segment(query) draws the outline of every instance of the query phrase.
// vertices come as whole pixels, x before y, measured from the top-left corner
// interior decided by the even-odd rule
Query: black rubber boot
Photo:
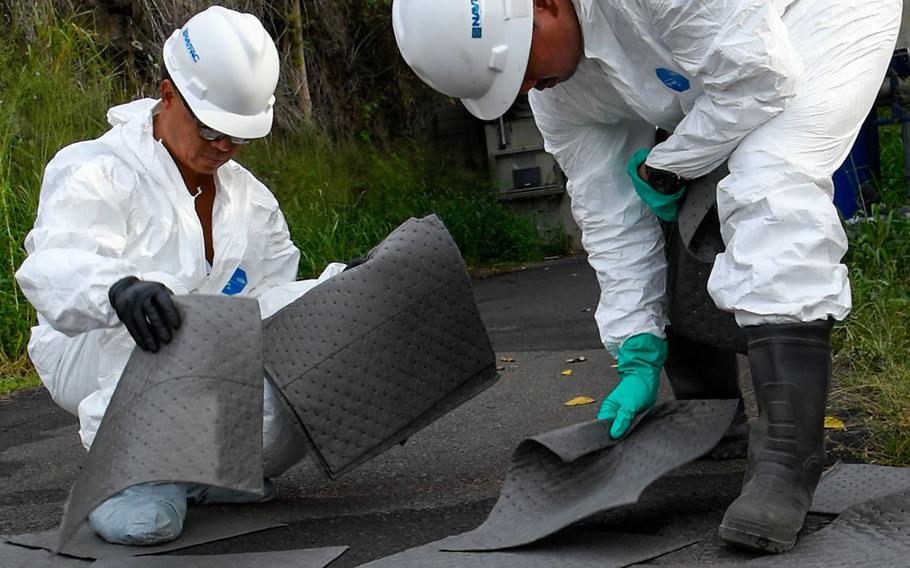
[[[809,323],[759,326],[746,328],[749,349],[748,354],[760,416],[750,432],[749,465],[741,495],[727,510],[719,530],[721,538],[731,543],[757,550],[779,553],[793,549],[811,503],[824,463],[824,415],[831,373],[830,321],[819,321]]]
[[[719,443],[703,457],[717,460],[722,460],[746,457],[749,433],[749,426],[739,385],[739,364],[735,352],[691,340],[673,333],[672,328],[667,329],[668,348],[668,357],[664,367],[676,399],[680,400],[705,399],[738,399],[739,403],[736,416]]]

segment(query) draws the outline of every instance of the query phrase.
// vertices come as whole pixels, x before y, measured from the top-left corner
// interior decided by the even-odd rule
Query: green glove
[[[649,184],[640,178],[638,171],[640,166],[645,163],[650,151],[649,149],[639,149],[631,158],[627,166],[627,172],[631,178],[635,191],[656,216],[665,221],[675,222],[678,218],[679,208],[679,202],[685,191],[684,187],[677,192],[669,195],[661,193],[652,188]]]
[[[660,371],[667,357],[667,341],[649,333],[644,333],[632,337],[626,340],[618,351],[618,371],[621,379],[619,384],[604,401],[597,416],[598,420],[613,420],[610,433],[614,440],[623,437],[635,416],[640,412],[649,409],[656,403],[659,386]]]

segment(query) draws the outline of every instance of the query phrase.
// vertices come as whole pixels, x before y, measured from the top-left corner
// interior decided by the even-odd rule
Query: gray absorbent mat
[[[202,556],[188,556],[170,555],[159,557],[142,557],[104,561],[93,564],[91,568],[325,568],[349,549],[345,546],[301,550]]]
[[[490,386],[497,378],[494,352],[477,308],[466,269],[456,246],[437,216],[406,221],[370,252],[366,262],[327,280],[267,320],[264,325],[264,355],[267,372],[301,422],[312,453],[330,478],[337,477],[398,443]]]
[[[801,539],[792,551],[784,554],[764,556],[744,563],[710,565],[709,568],[726,568],[736,566],[752,568],[893,568],[910,566],[910,489],[858,504],[846,510],[828,526]],[[680,565],[665,565],[664,568],[695,568],[692,564]]]
[[[74,485],[66,505],[59,535],[63,545],[96,506],[122,490],[141,483],[169,480],[200,483],[248,492],[262,493],[262,420],[263,366],[261,355],[261,324],[258,303],[254,300],[213,296],[184,296],[175,299],[182,316],[182,324],[171,343],[155,354],[135,349],[124,371],[82,470]]]
[[[863,464],[847,464],[839,463],[824,473],[817,487],[810,512],[824,514],[839,514],[849,507],[899,491],[910,489],[910,468],[902,468]]]
[[[719,441],[734,416],[737,402],[728,400],[674,401],[659,405],[639,419],[627,436],[618,442],[609,436],[610,423],[605,421],[586,422],[527,439],[516,449],[499,498],[488,518],[479,528],[436,543],[444,550],[494,550],[521,546],[548,536],[575,522],[602,511],[636,502],[646,487],[664,474],[703,455]]]
[[[690,539],[634,534],[611,533],[571,529],[542,542],[520,549],[491,552],[452,552],[438,551],[439,543],[432,543],[362,565],[362,568],[620,568],[651,559],[688,546],[694,542]]]
[[[286,526],[282,523],[268,522],[231,515],[222,512],[193,508],[188,514],[182,535],[174,541],[156,546],[127,546],[110,544],[94,534],[87,523],[82,524],[60,552],[72,557],[86,559],[113,559],[165,553],[265,530]],[[54,550],[58,541],[58,530],[51,530],[38,533],[18,535],[4,538],[9,542],[36,549]]]
[[[44,550],[37,550],[0,542],[0,568],[87,568],[94,565],[89,561],[80,560],[56,555]]]

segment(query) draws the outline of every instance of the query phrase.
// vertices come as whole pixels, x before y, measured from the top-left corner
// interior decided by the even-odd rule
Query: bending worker
[[[280,63],[274,42],[256,17],[213,6],[195,16],[167,40],[162,51],[167,75],[160,83],[158,100],[146,99],[111,108],[107,116],[113,128],[96,140],[76,143],[61,150],[46,167],[35,225],[25,241],[28,256],[16,275],[19,285],[38,313],[38,325],[33,328],[28,351],[39,375],[58,405],[79,416],[81,440],[89,448],[133,348],[155,351],[170,340],[181,319],[171,294],[223,294],[258,298],[264,318],[314,286],[316,281],[295,282],[300,258],[275,197],[254,176],[231,159],[241,145],[270,133]],[[188,497],[204,503],[260,501],[274,496],[274,486],[266,479],[266,496],[169,483],[137,485],[109,499],[90,515],[91,528],[108,541],[121,544],[155,544],[177,538],[182,530]],[[278,476],[302,457],[303,442],[269,384],[265,381],[263,449],[265,476]],[[344,265],[332,265],[323,276],[337,272]]]
[[[520,91],[529,91],[532,109],[547,146],[567,176],[573,214],[602,290],[596,318],[605,347],[617,358],[621,381],[603,402],[598,418],[612,420],[612,435],[622,436],[636,414],[655,404],[660,370],[667,357],[666,261],[659,219],[674,220],[687,181],[706,175],[726,161],[730,172],[717,186],[717,202],[725,251],[717,256],[707,287],[718,308],[732,312],[747,336],[749,362],[760,415],[749,438],[749,468],[741,495],[727,510],[719,532],[727,542],[780,553],[793,548],[824,463],[823,418],[831,372],[830,333],[833,320],[844,320],[851,308],[850,284],[842,259],[848,244],[832,199],[832,174],[845,158],[879,90],[897,38],[901,0],[396,0],[392,9],[396,38],[405,60],[424,81],[445,94],[461,98],[473,115],[491,120],[506,111]],[[654,145],[655,126],[672,133],[666,141]]]

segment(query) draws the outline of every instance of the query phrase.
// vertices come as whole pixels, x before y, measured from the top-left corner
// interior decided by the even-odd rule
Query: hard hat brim
[[[188,101],[196,116],[206,125],[224,134],[237,138],[253,139],[265,137],[271,132],[273,121],[273,111],[271,107],[267,112],[249,116],[229,113],[205,101],[198,101],[197,108],[193,108],[193,103]]]
[[[462,102],[469,112],[481,120],[493,120],[498,118],[510,108],[518,96],[526,73],[529,60],[533,27],[533,16],[514,21],[516,22],[507,28],[507,45],[516,46],[509,55],[505,68],[495,80],[490,89],[481,97],[474,99],[461,98]]]

